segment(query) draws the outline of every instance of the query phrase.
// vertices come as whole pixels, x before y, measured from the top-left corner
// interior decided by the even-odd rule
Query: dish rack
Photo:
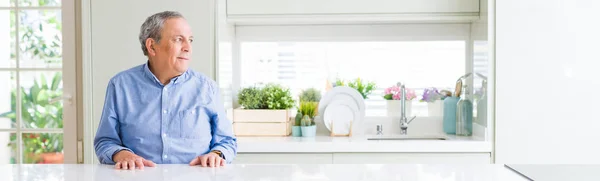
[[[335,134],[333,130],[334,130],[334,121],[331,121],[330,124],[331,131],[330,132],[330,136],[333,137],[348,137],[352,136],[353,121],[350,121],[350,124],[348,134]]]

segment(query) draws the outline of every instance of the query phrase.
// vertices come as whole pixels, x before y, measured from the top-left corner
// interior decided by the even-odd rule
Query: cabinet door
[[[335,153],[333,156],[333,163],[338,164],[406,164],[404,163],[411,164],[413,163],[418,164],[422,163],[427,164],[462,164],[466,163],[471,164],[473,163],[478,164],[487,164],[491,163],[490,154],[488,153]]]
[[[545,0],[526,1],[518,0],[495,0],[495,14],[493,26],[495,37],[489,37],[495,41],[495,49],[491,48],[496,61],[490,61],[491,65],[495,65],[495,105],[495,148],[495,163],[541,164],[600,164],[600,148],[598,144],[600,136],[600,105],[600,96],[585,96],[581,100],[579,95],[594,95],[600,88],[600,80],[598,42],[600,42],[600,27],[595,23],[585,23],[597,21],[600,16],[600,1],[579,1]],[[558,83],[561,88],[560,95],[568,95],[568,98],[554,98],[557,94],[551,91],[540,91],[534,95],[524,94],[522,90],[546,90],[548,85]]]
[[[332,164],[332,154],[326,154],[328,153],[320,154],[299,154],[277,153],[245,153],[243,154],[238,154],[236,158],[233,162],[235,164]]]

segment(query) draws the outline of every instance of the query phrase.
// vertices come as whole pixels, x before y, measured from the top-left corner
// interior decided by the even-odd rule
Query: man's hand
[[[132,170],[136,168],[136,166],[140,169],[144,169],[144,166],[154,167],[156,165],[153,161],[147,160],[131,152],[124,150],[117,152],[113,157],[113,161],[116,163],[115,166],[116,169],[128,169]]]
[[[203,155],[197,157],[190,162],[190,166],[200,165],[203,167],[214,167],[225,166],[226,160],[225,160],[218,155],[217,153],[211,152],[210,153]]]

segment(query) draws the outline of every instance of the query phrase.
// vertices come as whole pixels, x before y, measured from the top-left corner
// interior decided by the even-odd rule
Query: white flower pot
[[[387,106],[387,116],[397,117],[402,115],[401,114],[402,108],[400,100],[386,100]],[[411,116],[412,114],[411,107],[412,109],[412,101],[407,100],[405,101],[406,111],[405,109],[406,116]]]
[[[437,100],[433,102],[428,102],[428,116],[431,117],[443,117],[443,113],[444,107],[443,100]]]

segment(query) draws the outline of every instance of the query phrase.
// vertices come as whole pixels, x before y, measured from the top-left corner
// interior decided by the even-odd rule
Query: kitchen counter
[[[432,153],[441,152],[483,153],[492,151],[492,146],[491,142],[486,142],[483,138],[473,137],[459,137],[452,135],[444,135],[448,140],[367,140],[367,136],[339,137],[322,136],[310,137],[238,137],[238,152],[242,153],[332,153],[343,152],[347,153],[370,152],[428,152]]]
[[[160,181],[173,180],[200,180],[204,181],[217,180],[222,181],[287,180],[291,181],[302,180],[326,181],[333,180],[355,181],[359,180],[370,181],[376,180],[380,181],[391,180],[414,181],[420,180],[433,181],[489,181],[504,180],[525,181],[528,180],[500,165],[485,164],[481,165],[430,165],[408,164],[404,165],[340,164],[306,165],[285,164],[281,165],[229,165],[219,168],[211,168],[183,165],[159,165],[155,167],[147,167],[142,170],[115,170],[113,165],[82,164],[78,165],[0,165],[0,175],[3,181],[22,180],[63,180],[67,181],[98,180],[113,180],[117,181],[124,180]]]
[[[509,164],[506,166],[512,169],[528,178],[532,180],[555,181],[566,181],[570,180],[577,181],[596,181],[600,180],[600,165],[588,164],[525,164]]]

